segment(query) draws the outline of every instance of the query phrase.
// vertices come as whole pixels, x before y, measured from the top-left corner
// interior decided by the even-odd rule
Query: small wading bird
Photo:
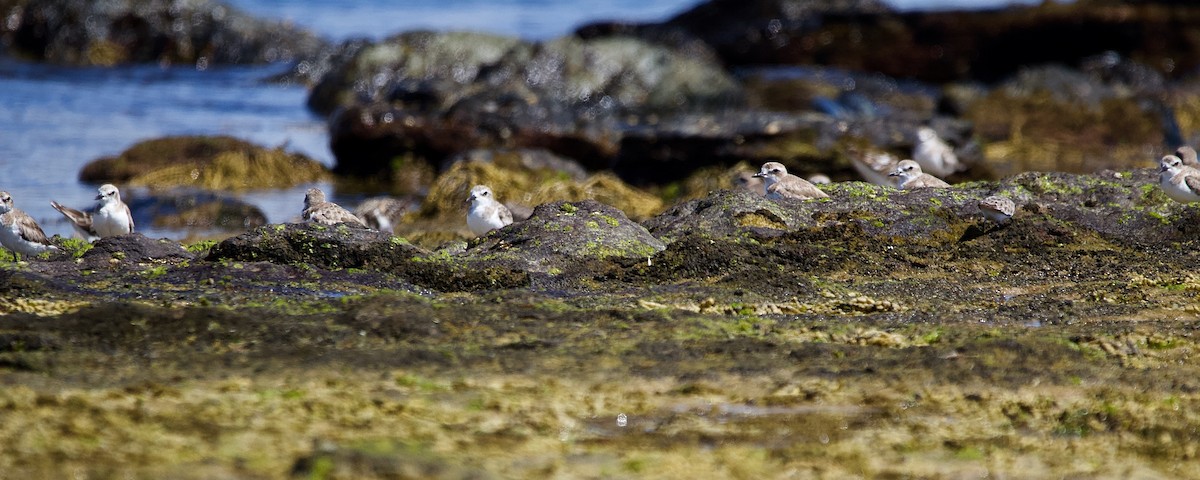
[[[945,188],[951,185],[934,176],[923,172],[920,165],[916,162],[912,160],[903,160],[897,164],[897,168],[889,175],[896,178],[896,187],[902,189],[931,188]]]
[[[959,160],[951,147],[940,138],[934,129],[927,127],[920,127],[917,131],[918,140],[914,147],[912,154],[913,159],[927,172],[938,177],[945,177],[957,172],[960,168]]]
[[[365,221],[369,227],[388,233],[393,233],[396,222],[406,213],[416,208],[415,202],[389,197],[376,197],[366,199],[355,208],[354,215]]]
[[[57,250],[55,246],[51,245],[49,240],[33,218],[15,207],[12,198],[8,192],[0,191],[0,234],[0,245],[16,254],[32,256],[48,251]]]
[[[302,215],[303,221],[327,225],[336,225],[340,223],[346,223],[361,227],[367,228],[366,223],[352,213],[335,203],[327,201],[324,192],[317,188],[310,188],[306,193]]]
[[[77,233],[85,239],[102,238],[133,233],[134,223],[129,207],[122,201],[118,188],[111,184],[105,184],[98,188],[97,203],[95,209],[91,212],[85,212],[66,207],[51,200],[51,206],[57,210],[69,220]]]
[[[1005,197],[992,195],[985,198],[978,202],[978,206],[982,214],[988,219],[997,224],[1003,225],[1010,221],[1015,212],[1015,203],[1011,200]]]
[[[1167,155],[1160,160],[1160,186],[1166,195],[1177,202],[1187,203],[1200,201],[1200,169],[1184,165],[1182,159],[1173,155]]]
[[[763,178],[766,197],[775,200],[784,198],[793,199],[805,199],[828,198],[827,194],[808,181],[794,175],[789,174],[785,166],[777,162],[768,162],[762,166],[760,172],[753,176]]]
[[[1181,159],[1183,165],[1195,168],[1200,168],[1200,161],[1198,159],[1196,150],[1189,146],[1185,145],[1180,147],[1176,150],[1175,155]]]
[[[864,180],[876,185],[887,186],[894,186],[894,181],[889,175],[896,167],[900,159],[890,153],[880,151],[853,149],[848,152],[851,164]]]
[[[467,201],[470,205],[467,215],[467,224],[472,233],[477,236],[483,235],[494,229],[498,229],[513,223],[513,215],[507,207],[497,201],[491,189],[483,185],[475,185],[471,190]]]

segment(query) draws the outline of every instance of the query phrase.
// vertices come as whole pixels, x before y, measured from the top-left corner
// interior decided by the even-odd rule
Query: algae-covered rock
[[[117,183],[156,188],[186,186],[217,190],[235,190],[257,188],[286,188],[327,178],[325,166],[305,155],[285,152],[282,148],[268,149],[236,138],[225,136],[174,136],[143,141],[131,147],[117,156],[98,159],[85,165],[80,173],[80,181],[96,183]]]
[[[1162,77],[1148,68],[1112,55],[1092,58],[1082,71],[1055,66],[1025,68],[993,90],[972,101],[963,102],[964,118],[975,124],[975,132],[985,144],[985,158],[991,169],[1003,177],[1026,171],[1059,171],[1077,173],[1089,173],[1103,169],[1126,170],[1153,165],[1159,156],[1147,152],[1170,151],[1183,143],[1174,113],[1163,100],[1166,96]]]
[[[325,42],[311,32],[284,22],[254,18],[224,2],[209,0],[191,0],[167,2],[152,0],[116,1],[65,0],[29,0],[0,4],[0,15],[7,21],[0,29],[2,43],[19,55],[37,60],[62,64],[106,66],[129,63],[183,63],[204,69],[212,65],[282,62],[315,55],[326,46]]]
[[[139,233],[111,237],[106,237],[95,241],[90,249],[83,253],[82,258],[85,263],[94,267],[107,266],[111,267],[121,264],[135,264],[159,260],[166,260],[175,261],[192,259],[196,255],[186,250],[180,243],[166,239],[151,239]]]
[[[612,206],[633,219],[645,219],[661,211],[663,204],[661,199],[651,194],[628,185],[612,174],[602,173],[586,176],[574,168],[561,169],[555,166],[559,162],[529,162],[521,160],[525,155],[505,155],[494,156],[493,161],[472,160],[456,162],[431,185],[419,212],[397,226],[396,232],[424,244],[426,239],[436,243],[462,237],[465,224],[466,200],[471,187],[481,184],[491,187],[499,201],[508,205],[519,221],[529,215],[518,215],[522,211],[529,213],[529,207],[551,202],[593,200]],[[447,225],[458,226],[451,231],[445,231]]]
[[[423,250],[387,233],[369,229],[352,227],[347,224],[328,226],[312,223],[278,224],[263,226],[241,235],[227,239],[213,247],[206,258],[211,261],[225,260],[246,261],[263,261],[287,264],[307,264],[324,269],[357,268],[384,270],[389,269],[412,257],[428,253]]]
[[[571,264],[588,259],[644,259],[665,248],[664,244],[653,236],[642,226],[628,219],[621,211],[593,200],[574,202],[561,201],[541,205],[535,208],[530,218],[493,232],[472,243],[462,257],[469,259],[486,259],[517,260],[529,270],[541,272],[563,271],[571,268]]]
[[[1066,239],[1066,243],[1091,241],[1164,246],[1193,240],[1200,231],[1200,211],[1171,201],[1159,190],[1153,170],[1118,173],[1109,171],[1091,175],[1028,172],[994,183],[974,182],[943,189],[924,189],[905,191],[859,182],[840,182],[823,187],[830,199],[799,201],[790,200],[772,201],[745,191],[718,191],[700,199],[681,203],[645,223],[652,234],[668,242],[690,234],[736,242],[757,242],[801,232],[853,226],[876,241],[934,245],[952,244],[989,228],[976,203],[987,196],[997,194],[1011,198],[1020,207],[1012,223],[1035,222],[1052,237]],[[1043,240],[1028,238],[1036,247]],[[1013,228],[998,229],[997,236]]]

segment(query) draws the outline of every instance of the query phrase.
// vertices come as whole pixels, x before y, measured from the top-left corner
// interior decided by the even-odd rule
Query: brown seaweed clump
[[[188,186],[214,190],[235,190],[261,188],[286,188],[322,180],[328,176],[326,168],[318,162],[302,154],[289,153],[280,148],[265,148],[236,138],[225,136],[174,136],[149,140],[136,144],[117,156],[98,159],[84,166],[80,173],[80,180],[93,183],[113,183],[160,188]]]

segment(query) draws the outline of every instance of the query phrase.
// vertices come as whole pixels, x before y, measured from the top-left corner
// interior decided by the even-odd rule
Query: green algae
[[[772,203],[756,220],[782,227],[757,236],[684,235],[648,257],[564,262],[546,283],[532,282],[504,267],[512,246],[471,257],[446,250],[412,256],[387,268],[328,268],[241,260],[123,267],[29,264],[0,272],[0,286],[23,301],[0,317],[0,380],[11,386],[0,391],[0,469],[27,477],[92,476],[177,477],[200,471],[213,477],[392,476],[603,477],[762,477],[790,471],[812,476],[951,477],[978,475],[1195,477],[1186,467],[1200,447],[1191,432],[1200,426],[1195,329],[1200,323],[1195,241],[1168,237],[1140,245],[1082,214],[1070,218],[1046,206],[1023,211],[1012,223],[965,242],[936,235],[904,235],[886,209],[858,205],[846,211],[803,210],[814,222],[788,228],[784,208]],[[958,227],[970,197],[935,193],[941,214],[914,207],[903,213]],[[1102,197],[1117,186],[1078,189],[1102,216],[1118,210]],[[915,203],[924,197],[903,194],[888,201]],[[609,223],[588,214],[600,230]],[[471,241],[468,252],[492,240]]]

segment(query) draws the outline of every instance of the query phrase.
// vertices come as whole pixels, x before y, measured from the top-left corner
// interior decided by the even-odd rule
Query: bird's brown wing
[[[14,222],[18,227],[19,234],[24,239],[28,241],[49,245],[49,240],[43,231],[33,218],[19,210],[14,210],[9,213],[11,215]]]
[[[59,212],[70,221],[78,232],[83,236],[90,236],[95,237],[99,236],[94,230],[92,218],[91,214],[64,206],[54,201],[50,201],[52,207]]]
[[[773,193],[785,198],[804,199],[825,198],[829,196],[814,185],[798,177],[788,177],[786,181],[777,182],[768,189],[769,193]]]

